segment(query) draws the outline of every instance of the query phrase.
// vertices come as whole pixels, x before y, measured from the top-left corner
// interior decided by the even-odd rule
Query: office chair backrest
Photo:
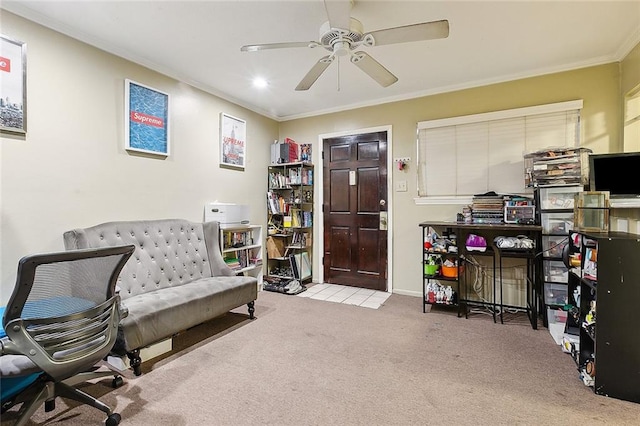
[[[134,246],[123,246],[33,255],[22,258],[18,264],[17,282],[4,314],[3,325],[9,340],[5,346],[10,346],[12,352],[26,355],[40,368],[55,380],[60,380],[75,374],[94,364],[106,356],[114,344],[120,319],[119,298],[115,290],[117,278],[122,268],[133,252]]]

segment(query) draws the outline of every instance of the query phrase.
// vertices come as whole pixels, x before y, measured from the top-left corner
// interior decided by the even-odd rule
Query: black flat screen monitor
[[[632,152],[629,153],[592,154],[589,156],[590,176],[590,190],[595,191],[609,191],[611,198],[633,198],[640,197],[640,152]]]

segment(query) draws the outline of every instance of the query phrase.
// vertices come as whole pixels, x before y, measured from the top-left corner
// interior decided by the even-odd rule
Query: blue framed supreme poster
[[[169,94],[160,91],[136,82],[126,79],[125,84],[125,150],[165,156],[169,156],[170,152],[169,127]]]

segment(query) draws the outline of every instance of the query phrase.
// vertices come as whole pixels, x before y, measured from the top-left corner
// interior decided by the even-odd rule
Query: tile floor
[[[378,309],[386,300],[391,293],[361,288],[331,284],[315,284],[308,286],[307,290],[297,295],[299,297],[305,297],[313,299],[353,305],[374,309]]]

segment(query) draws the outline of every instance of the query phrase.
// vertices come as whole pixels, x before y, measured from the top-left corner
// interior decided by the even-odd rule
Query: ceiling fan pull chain
[[[339,93],[340,89],[340,58],[338,55],[337,60],[337,90]]]

